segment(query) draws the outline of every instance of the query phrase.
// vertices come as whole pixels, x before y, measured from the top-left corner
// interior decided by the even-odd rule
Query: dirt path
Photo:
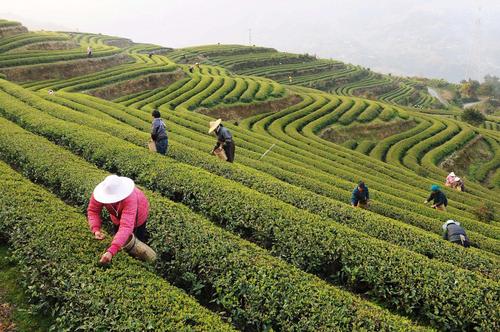
[[[427,87],[429,94],[433,97],[437,98],[444,106],[448,106],[449,104],[436,90],[430,87]]]

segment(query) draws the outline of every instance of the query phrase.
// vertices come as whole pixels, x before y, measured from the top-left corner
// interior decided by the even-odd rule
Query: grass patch
[[[50,316],[34,313],[29,302],[28,298],[25,294],[19,279],[20,272],[10,257],[6,244],[0,244],[0,331],[16,331],[37,332],[48,331],[51,324]]]

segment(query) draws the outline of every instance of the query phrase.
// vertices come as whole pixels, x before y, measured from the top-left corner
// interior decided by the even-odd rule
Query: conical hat
[[[215,121],[210,121],[209,124],[209,129],[208,133],[210,134],[211,133],[221,124],[222,120],[220,119],[219,119]]]
[[[96,186],[93,192],[94,199],[101,203],[105,204],[109,204],[118,202],[128,197],[133,191],[135,187],[134,181],[132,179],[125,177],[120,177],[116,175],[110,175],[103,181]]]

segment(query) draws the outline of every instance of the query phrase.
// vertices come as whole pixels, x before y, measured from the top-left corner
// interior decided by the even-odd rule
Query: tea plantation
[[[484,127],[474,127],[459,120],[459,111],[442,109],[419,81],[375,73],[359,66],[256,46],[212,45],[174,49],[98,34],[67,32],[29,32],[19,23],[0,19],[0,238],[8,244],[28,296],[41,312],[54,316],[52,329],[68,331],[384,331],[500,331],[500,122],[492,116]],[[143,189],[151,205],[148,226],[151,237],[149,244],[159,256],[155,264],[144,264],[120,252],[107,268],[96,263],[110,241],[94,241],[86,220],[86,210],[93,188],[110,173],[130,177]],[[208,122],[221,117],[237,143],[235,164],[224,162],[209,154],[216,138],[207,135]],[[446,213],[423,204],[433,183],[441,184],[453,167],[460,168],[466,181],[466,192],[443,189],[450,201]],[[170,136],[167,156],[148,151],[152,110],[160,110]],[[449,219],[460,221],[473,245],[467,249],[442,239],[442,223]],[[350,206],[351,191],[361,179],[370,187],[371,206],[366,210]],[[482,149],[482,158],[458,165],[465,152]],[[488,221],[477,214],[480,206],[487,206],[492,214]]]

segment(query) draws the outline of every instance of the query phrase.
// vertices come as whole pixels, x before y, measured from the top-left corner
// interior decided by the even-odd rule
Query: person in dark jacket
[[[159,154],[165,155],[167,151],[168,147],[168,138],[166,130],[166,126],[162,119],[161,120],[161,115],[159,111],[155,109],[152,113],[153,119],[151,133],[151,139],[155,142],[156,150]]]
[[[351,205],[354,207],[367,208],[369,204],[369,192],[368,188],[363,181],[360,181],[357,187],[353,190],[351,198]]]
[[[461,227],[459,222],[452,220],[447,220],[442,226],[444,232],[443,235],[443,239],[447,240],[453,243],[466,247],[470,247],[470,242],[466,234],[464,229]]]
[[[228,129],[221,124],[222,120],[218,118],[218,120],[209,122],[210,128],[208,132],[209,134],[213,132],[217,135],[217,142],[212,150],[212,154],[216,154],[215,153],[217,149],[222,148],[226,155],[227,161],[232,163],[234,161],[235,151],[235,146],[233,138],[231,134]]]
[[[441,191],[439,186],[435,184],[431,186],[431,193],[427,200],[424,203],[426,204],[432,200],[433,200],[433,204],[432,207],[440,211],[446,211],[446,206],[447,208],[448,201],[444,193]]]

